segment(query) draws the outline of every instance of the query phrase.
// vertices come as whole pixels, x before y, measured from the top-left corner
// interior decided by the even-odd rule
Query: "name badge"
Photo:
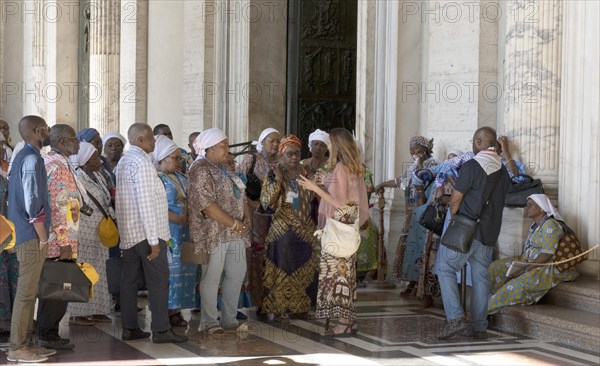
[[[291,204],[293,209],[298,209],[300,208],[300,204],[299,197],[298,193],[294,192],[288,192],[286,196],[286,202]]]
[[[231,178],[234,183],[242,192],[245,190],[246,186],[243,182],[239,176],[235,175],[234,174]]]

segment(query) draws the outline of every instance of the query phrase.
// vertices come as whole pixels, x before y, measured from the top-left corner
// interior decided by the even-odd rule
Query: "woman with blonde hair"
[[[304,188],[313,191],[321,197],[319,209],[318,228],[324,228],[327,219],[342,211],[350,216],[348,220],[354,222],[357,218],[360,225],[364,224],[369,218],[369,211],[366,186],[364,180],[365,169],[361,162],[358,147],[352,135],[346,129],[335,128],[330,131],[330,157],[334,170],[324,178],[324,189],[302,175],[299,180],[299,184]],[[347,258],[337,257],[322,252],[320,260],[320,268],[317,299],[316,317],[325,319],[338,318],[337,325],[330,329],[326,329],[325,336],[350,336],[357,332],[355,300],[356,302],[356,254]],[[358,205],[358,210],[349,209],[345,211],[351,204]]]

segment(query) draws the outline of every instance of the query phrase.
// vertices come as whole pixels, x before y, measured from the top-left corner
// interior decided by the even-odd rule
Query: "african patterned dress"
[[[399,241],[394,262],[393,278],[408,281],[418,281],[420,270],[420,259],[422,256],[424,244],[427,239],[427,230],[418,223],[420,218],[426,209],[426,205],[416,206],[416,193],[415,186],[412,182],[412,176],[417,170],[417,166],[414,162],[407,170],[403,176],[396,179],[397,187],[404,190],[405,196],[406,217]],[[423,162],[423,168],[428,169],[438,164],[437,160],[432,157]]]
[[[263,293],[262,312],[279,315],[307,313],[316,302],[317,284],[318,278],[317,271],[319,259],[320,243],[314,235],[317,226],[310,217],[310,204],[315,193],[304,189],[297,184],[297,177],[291,177],[287,171],[283,170],[283,181],[278,181],[273,174],[269,174],[263,181],[261,196],[261,205],[266,210],[274,210],[273,220],[265,241],[265,264],[263,278]]]
[[[378,234],[377,229],[372,220],[369,219],[367,227],[360,230],[361,242],[356,254],[357,266],[357,273],[372,271],[378,268]],[[369,170],[365,168],[365,175],[364,179],[368,194],[374,191],[374,185],[372,179],[372,174]]]
[[[14,249],[0,251],[0,330],[6,329],[10,329],[10,320],[12,312],[12,307],[16,294],[18,278],[18,270],[19,268],[16,254]],[[7,216],[8,180],[0,175],[0,215]],[[6,323],[2,323],[3,319]]]
[[[495,314],[503,307],[517,304],[530,305],[536,303],[552,288],[562,282],[575,280],[579,274],[572,268],[561,273],[555,266],[542,266],[532,269],[513,279],[506,281],[505,275],[512,261],[529,262],[533,261],[542,253],[554,255],[548,261],[552,261],[559,242],[563,235],[563,229],[557,220],[546,217],[539,226],[535,223],[529,228],[529,234],[524,247],[523,254],[517,257],[501,259],[492,263],[488,269],[492,294],[488,302],[488,314]]]
[[[195,307],[195,301],[194,290],[196,282],[196,266],[180,262],[182,241],[189,241],[189,231],[187,226],[169,221],[169,226],[171,238],[167,254],[169,265],[170,276],[169,281],[169,309],[183,309]],[[185,212],[187,194],[186,193],[188,179],[185,175],[179,172],[168,174],[159,171],[159,176],[163,183],[166,191],[169,211],[182,216]]]
[[[242,287],[242,292],[241,296],[244,297],[244,292],[250,292],[252,302],[259,310],[262,304],[262,299],[263,287],[262,282],[264,267],[265,256],[263,244],[253,240],[251,247],[247,251],[247,276]],[[247,154],[237,168],[237,172],[247,176],[251,168],[254,157],[256,157],[254,169],[254,173],[262,182],[269,171],[273,170],[277,166],[278,162],[269,162],[262,153]],[[267,218],[254,211],[252,214],[252,225],[266,225]]]
[[[356,254],[348,258],[335,257],[326,253],[321,253],[319,268],[319,277],[316,313],[316,318],[345,318],[351,320],[356,318],[355,302],[357,297],[356,290]],[[358,210],[349,208],[347,213],[342,211],[322,198],[319,206],[318,228],[323,228],[327,218],[331,217],[337,219],[336,215],[353,216],[352,220],[359,219],[359,224],[363,225],[369,218],[369,211],[366,186],[363,177],[353,176],[343,164],[338,163],[330,174],[325,177],[325,189],[334,201],[342,203],[342,207],[348,208],[348,203],[358,203]]]
[[[94,210],[91,216],[80,215],[78,257],[78,261],[90,263],[96,270],[99,276],[99,281],[93,286],[93,298],[86,303],[69,303],[68,313],[72,316],[79,316],[86,317],[92,315],[106,315],[111,311],[112,297],[108,292],[108,288],[106,272],[106,261],[109,257],[109,252],[101,243],[98,234],[98,226],[100,222],[104,217],[101,211],[91,199],[85,202]],[[103,210],[114,218],[115,214],[110,204],[110,194],[103,176],[101,172],[94,172],[91,177],[81,169],[77,169],[78,178],[89,196],[93,196],[102,207]]]

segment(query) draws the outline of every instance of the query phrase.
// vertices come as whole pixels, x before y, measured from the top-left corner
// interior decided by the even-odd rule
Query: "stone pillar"
[[[5,27],[6,19],[0,19],[0,95],[4,96],[5,90],[4,85],[4,69],[5,65],[4,56],[4,48],[5,40],[4,42],[5,34]],[[0,118],[4,117],[5,112],[4,107],[4,97],[0,101]],[[3,2],[0,0],[0,7],[4,6]]]
[[[571,0],[564,2],[563,55],[560,109],[560,155],[559,211],[568,223],[578,235],[584,246],[592,246],[600,243],[600,229],[598,225],[600,221],[600,147],[598,143],[600,139],[600,75],[598,67],[600,63],[600,46],[598,42],[600,35],[600,28],[597,20],[600,16],[600,3],[595,1]],[[600,253],[597,249],[589,255],[592,260],[582,263],[580,270],[598,278]]]
[[[102,134],[111,131],[119,131],[119,104],[120,46],[121,6],[118,2],[101,0],[91,0],[90,5],[89,38],[88,50],[89,54],[89,85],[88,89],[89,107],[89,127],[95,128]],[[125,94],[127,98],[132,94]],[[124,89],[129,92],[129,88]]]
[[[515,154],[528,168],[529,173],[541,178],[547,191],[552,198],[556,198],[559,176],[560,118],[563,6],[567,2],[560,0],[514,0],[507,4],[504,80],[505,103],[504,108],[504,129],[515,147]]]
[[[121,32],[120,36],[121,48],[120,61],[119,124],[119,131],[126,136],[128,128],[134,123],[147,123],[147,104],[148,40],[148,0],[120,0],[121,8]]]
[[[48,113],[46,100],[43,96],[43,91],[46,87],[47,82],[46,73],[46,55],[47,33],[46,29],[47,23],[42,16],[42,10],[46,1],[25,0],[20,4],[23,18],[22,24],[23,28],[23,81],[19,88],[20,88],[23,107],[23,115],[35,114],[45,118],[49,124],[54,124],[55,120],[48,118]]]

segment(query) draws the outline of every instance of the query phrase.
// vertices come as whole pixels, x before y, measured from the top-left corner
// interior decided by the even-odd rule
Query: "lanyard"
[[[294,193],[298,193],[298,180],[297,182],[298,176],[298,170],[296,170],[296,178],[295,180],[291,180],[290,175],[289,177],[288,169],[281,169],[283,170],[290,185]]]
[[[216,164],[211,161],[207,157],[203,157],[206,161],[210,163],[213,167],[217,169],[232,182],[233,186],[234,195],[238,200],[241,196],[241,190],[244,190],[246,187],[239,177],[235,176],[236,177],[233,177],[226,171]]]

